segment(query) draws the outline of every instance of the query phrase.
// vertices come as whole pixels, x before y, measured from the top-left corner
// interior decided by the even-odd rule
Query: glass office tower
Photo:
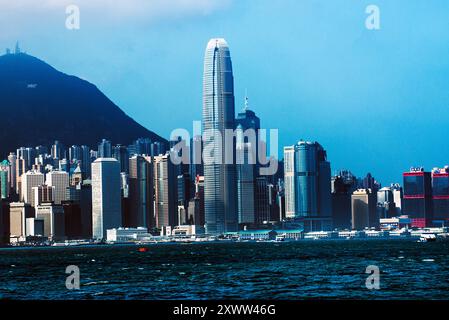
[[[449,168],[447,167],[441,169],[434,169],[432,172],[432,184],[433,214],[433,218],[440,220],[445,221],[449,220]]]
[[[229,152],[234,153],[234,147],[224,144],[225,129],[234,129],[235,106],[233,73],[230,53],[228,45],[224,39],[211,39],[207,46],[204,61],[203,96],[203,130],[204,148],[205,206],[206,232],[210,234],[221,234],[225,232],[237,231],[238,219],[236,204],[236,175],[234,162],[227,165],[225,159]]]
[[[432,204],[432,197],[431,172],[425,172],[423,168],[412,168],[410,171],[403,174],[404,184],[403,211],[404,214],[409,216],[412,220],[412,225],[418,227],[424,227],[428,226],[433,215]]]
[[[295,187],[296,216],[302,217],[323,216],[331,216],[330,180],[331,180],[330,164],[327,160],[326,152],[320,144],[316,142],[310,142],[300,141],[295,148],[296,157],[295,166]]]

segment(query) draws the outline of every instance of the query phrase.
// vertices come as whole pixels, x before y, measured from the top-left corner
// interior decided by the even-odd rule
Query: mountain
[[[96,149],[98,142],[105,138],[116,144],[127,145],[139,137],[149,138],[154,141],[167,142],[163,138],[148,130],[128,116],[99,90],[95,85],[74,76],[67,75],[58,71],[46,63],[32,56],[22,53],[8,54],[0,56],[0,158],[5,158],[9,152],[14,151],[20,146],[31,147],[39,145],[51,146],[54,141],[58,140],[67,146],[84,144]]]

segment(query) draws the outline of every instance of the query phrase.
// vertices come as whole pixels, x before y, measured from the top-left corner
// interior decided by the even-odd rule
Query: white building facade
[[[121,189],[120,168],[120,164],[116,159],[110,158],[99,158],[92,163],[92,218],[93,238],[99,240],[106,239],[106,231],[109,229],[120,228],[122,224],[121,211]]]

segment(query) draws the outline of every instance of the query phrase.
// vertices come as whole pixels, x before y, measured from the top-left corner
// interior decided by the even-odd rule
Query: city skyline
[[[233,48],[236,80],[236,106],[238,111],[243,104],[246,88],[256,114],[263,120],[262,127],[280,129],[280,147],[296,143],[299,138],[320,141],[326,148],[334,170],[346,167],[359,176],[370,172],[385,184],[401,181],[400,173],[411,166],[443,166],[448,162],[449,154],[434,147],[434,142],[448,133],[440,116],[449,102],[445,83],[448,76],[448,60],[445,56],[447,45],[443,13],[449,5],[443,1],[410,4],[405,1],[377,1],[381,15],[381,30],[370,31],[365,28],[367,2],[344,1],[303,3],[287,1],[280,4],[264,2],[259,6],[250,6],[248,1],[205,1],[193,6],[191,1],[168,11],[160,1],[147,22],[148,6],[142,5],[143,15],[130,22],[136,16],[135,8],[127,8],[125,17],[113,19],[114,13],[124,8],[113,8],[94,0],[88,7],[84,1],[78,1],[81,12],[81,28],[77,32],[65,29],[65,1],[29,14],[33,5],[14,8],[14,16],[0,20],[17,29],[0,37],[1,47],[13,47],[16,40],[20,40],[25,50],[44,59],[65,72],[77,75],[96,84],[131,116],[150,129],[166,137],[173,128],[190,128],[192,120],[201,120],[201,57],[205,40],[215,36],[224,36]],[[92,21],[99,13],[104,5],[104,24],[93,25]],[[171,121],[155,121],[152,115],[156,113]],[[180,92],[179,96],[170,94],[173,83]],[[267,25],[258,23],[262,15],[267,16]],[[45,40],[38,43],[33,36],[38,34]],[[134,37],[128,38],[129,31],[138,29]],[[115,37],[104,37],[113,28]],[[259,43],[264,49],[253,54]],[[91,47],[92,39],[101,44]],[[269,65],[262,62],[271,56]],[[426,110],[422,118],[422,105]],[[68,44],[73,50],[65,50]],[[413,30],[408,27],[413,22]]]
[[[258,131],[253,140],[246,136],[246,130],[260,129],[260,118],[250,110],[247,95],[242,112],[235,113],[234,70],[228,43],[224,38],[212,38],[208,43],[204,54],[203,77],[203,124],[204,208],[205,230],[207,234],[218,235],[235,232],[241,227],[262,225],[270,220],[281,221],[285,218],[299,221],[311,231],[332,229],[332,197],[331,189],[335,189],[331,171],[331,165],[324,147],[315,138],[311,142],[300,139],[296,144],[284,147],[284,154],[277,156],[279,160],[285,158],[284,174],[275,171],[269,179],[256,168],[265,164],[256,150],[258,162],[240,165],[237,159],[240,155],[236,151],[241,151],[248,162],[253,149],[265,152],[265,146]],[[172,133],[168,146],[155,145],[149,138],[137,138],[132,146],[113,145],[108,136],[99,142],[97,151],[89,151],[86,147],[73,145],[67,149],[57,140],[52,146],[49,159],[47,147],[18,147],[16,161],[17,191],[21,185],[21,195],[25,204],[35,204],[33,197],[43,198],[48,186],[52,189],[52,200],[56,206],[67,200],[66,190],[69,186],[70,177],[83,184],[81,166],[85,166],[85,162],[92,162],[92,183],[93,233],[95,239],[106,238],[106,228],[103,224],[104,195],[102,190],[109,188],[115,192],[114,223],[104,223],[110,227],[153,227],[150,204],[146,199],[151,196],[154,182],[154,210],[155,225],[162,233],[171,234],[171,228],[190,220],[188,213],[189,202],[194,198],[191,192],[186,192],[196,177],[189,176],[191,163],[176,163],[176,159],[183,154],[185,150],[178,150],[182,137]],[[364,188],[359,194],[373,199],[381,186],[372,175],[368,174],[344,191],[345,197],[342,201],[346,207],[352,192],[356,192],[357,188]],[[432,223],[432,207],[422,213],[407,208],[413,218],[413,224],[426,225]],[[140,179],[132,155],[146,155],[141,146],[152,154],[144,160]],[[110,181],[101,177],[103,163],[117,167],[113,169],[115,177]],[[377,226],[377,214],[370,208],[369,219],[362,218],[356,225],[361,227],[369,220],[369,226]],[[397,213],[389,203],[378,205],[385,218]],[[7,57],[17,58],[24,57],[17,43],[14,54],[8,52]],[[228,132],[235,135],[236,143],[228,141]],[[32,185],[28,180],[40,177]],[[46,174],[46,184],[44,188],[43,170]],[[365,200],[369,205],[373,207],[373,200]],[[285,193],[285,207],[281,204]],[[447,210],[443,204],[443,218]],[[126,220],[126,225],[118,220],[119,213],[121,221]],[[61,172],[54,170],[53,165],[57,166]],[[409,198],[404,198],[406,204],[410,203]],[[355,217],[360,216],[352,214],[353,226]],[[13,184],[11,175],[7,182]],[[148,169],[154,164],[154,171]],[[244,136],[239,130],[245,130]],[[407,173],[403,174],[406,182]],[[50,167],[43,166],[52,163]]]
[[[2,118],[0,136],[0,270],[0,301],[39,301],[49,307],[47,301],[89,304],[105,301],[143,302],[150,314],[194,318],[239,317],[284,319],[307,307],[308,301],[393,302],[398,300],[413,301],[449,299],[449,197],[449,150],[441,143],[449,131],[444,119],[449,101],[449,2],[445,0],[281,0],[0,0],[0,111]]]

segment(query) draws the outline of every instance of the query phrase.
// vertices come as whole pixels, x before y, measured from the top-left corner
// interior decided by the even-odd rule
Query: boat
[[[138,252],[143,253],[147,252],[150,250],[148,248],[144,247],[139,247],[138,250]]]
[[[51,246],[56,247],[63,247],[67,246],[67,243],[63,243],[59,242],[60,243],[55,243],[51,244]]]
[[[276,237],[275,241],[278,242],[284,242],[285,240],[285,236],[281,235],[280,236],[276,236]]]
[[[428,234],[423,233],[422,235],[421,233],[420,239],[416,242],[436,242],[437,240],[436,235],[432,233],[428,233]]]

